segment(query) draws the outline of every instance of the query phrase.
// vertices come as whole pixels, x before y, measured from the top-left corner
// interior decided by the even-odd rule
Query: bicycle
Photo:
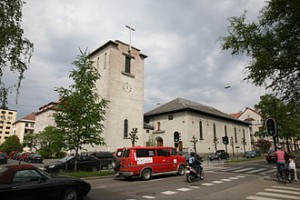
[[[283,164],[279,164],[277,175],[277,179],[278,181],[284,183],[284,185],[287,181],[288,175],[287,177],[287,172],[285,168],[285,165]]]
[[[295,179],[295,176],[294,169],[289,169],[288,172],[288,179],[291,184]]]

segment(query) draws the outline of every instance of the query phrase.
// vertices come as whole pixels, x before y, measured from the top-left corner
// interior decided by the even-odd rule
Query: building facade
[[[4,109],[0,109],[0,144],[2,144],[8,137],[12,135],[13,131],[13,124],[16,120],[17,115],[17,111],[16,110]]]
[[[24,139],[24,138],[26,135],[34,132],[35,118],[35,113],[32,113],[28,115],[19,120],[18,120],[13,123],[13,135],[17,135],[19,138],[21,143],[23,143]]]
[[[34,133],[39,133],[44,130],[47,126],[56,126],[53,115],[56,111],[56,107],[58,103],[56,102],[51,102],[47,104],[41,107],[40,107],[38,112],[36,112],[35,124]]]
[[[114,151],[116,148],[131,145],[131,141],[129,135],[133,128],[137,128],[138,132],[137,134],[139,139],[136,144],[139,145],[144,145],[143,122],[144,80],[144,61],[147,56],[141,53],[139,49],[130,46],[120,41],[116,40],[117,41],[109,41],[91,53],[90,58],[93,62],[94,66],[98,71],[101,76],[100,80],[96,83],[96,87],[102,97],[110,101],[106,110],[106,114],[104,124],[105,129],[103,134],[107,146],[90,147],[86,147],[89,151],[102,150]]]
[[[229,153],[242,153],[245,151],[251,150],[251,144],[249,127],[249,123],[234,118],[213,108],[181,98],[177,98],[144,114],[146,124],[153,127],[152,129],[148,129],[148,134],[149,140],[154,139],[155,145],[175,146],[174,136],[175,132],[179,132],[180,137],[179,139],[178,150],[181,152],[187,152],[194,151],[195,147],[193,142],[194,138],[197,140],[196,145],[196,149],[197,153],[204,154],[214,152],[217,150],[225,150]],[[225,136],[229,137],[229,145],[223,145],[223,137]]]

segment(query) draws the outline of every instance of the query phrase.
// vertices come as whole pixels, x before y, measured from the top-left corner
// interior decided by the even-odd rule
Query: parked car
[[[215,160],[219,160],[224,159],[228,160],[229,158],[229,154],[224,150],[218,150],[214,153],[213,153],[208,157],[210,161]]]
[[[117,155],[122,156],[118,158],[119,164],[118,174],[126,178],[130,178],[136,176],[140,177],[144,180],[149,180],[152,176],[162,174],[168,174],[172,173],[182,175],[185,173],[186,159],[177,153],[175,148],[171,147],[167,147],[157,146],[153,147],[147,146],[149,147],[134,147],[119,149],[117,151]]]
[[[27,162],[34,163],[42,163],[43,161],[43,157],[41,155],[32,153],[31,154],[30,153],[25,161]]]
[[[112,163],[113,157],[113,153],[105,151],[100,151],[98,152],[94,152],[89,155],[92,155],[96,157],[96,158],[100,160],[101,169],[105,168],[106,169],[112,169]]]
[[[91,185],[85,181],[78,178],[58,176],[52,176],[40,169],[32,165],[25,164],[27,165],[9,165],[4,168],[0,169],[0,193],[1,199],[10,200],[36,199],[51,200],[55,199],[64,200],[76,200],[87,195],[91,189]]]
[[[11,151],[9,155],[9,159],[14,159],[14,157],[15,157],[17,153],[20,153],[17,151]]]
[[[246,151],[243,156],[243,157],[248,158],[261,157],[261,152],[258,150],[254,150],[250,151]]]
[[[27,152],[23,152],[19,155],[19,159],[17,160],[23,161],[27,161],[28,156],[33,153]]]
[[[266,156],[266,161],[269,163],[276,163],[277,161],[277,157],[275,153],[275,150],[271,149]]]
[[[76,157],[74,156],[67,156],[55,162],[45,165],[45,171],[51,173],[56,173],[64,171],[73,171],[75,166],[75,161]],[[82,155],[77,157],[77,170],[80,171],[99,171],[100,169],[100,160],[95,157],[95,156],[86,155]]]
[[[0,152],[0,164],[7,164],[7,162],[8,156],[6,152]]]

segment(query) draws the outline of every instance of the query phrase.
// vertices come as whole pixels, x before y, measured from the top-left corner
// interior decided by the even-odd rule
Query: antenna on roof
[[[131,51],[131,31],[135,31],[135,30],[131,25],[131,23],[129,27],[129,25],[124,26],[129,29],[129,49],[128,50],[130,54]]]

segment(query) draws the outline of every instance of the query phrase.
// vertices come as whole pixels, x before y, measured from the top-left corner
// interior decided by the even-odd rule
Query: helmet
[[[277,149],[282,149],[282,146],[281,145],[277,145]]]
[[[190,156],[195,156],[195,153],[194,152],[190,152]]]

